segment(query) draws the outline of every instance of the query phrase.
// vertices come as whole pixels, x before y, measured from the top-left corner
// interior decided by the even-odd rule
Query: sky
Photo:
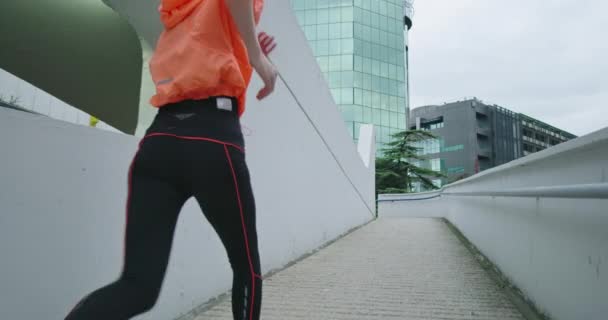
[[[411,107],[457,101],[465,98],[476,97],[486,103],[499,105],[513,111],[523,113],[575,134],[582,135],[608,127],[608,17],[608,0],[415,0],[415,12],[409,42],[410,56]]]

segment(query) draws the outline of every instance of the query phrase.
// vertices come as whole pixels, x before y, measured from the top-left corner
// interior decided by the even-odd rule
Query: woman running
[[[150,310],[157,301],[168,263],[176,223],[183,204],[191,197],[195,197],[206,217],[217,233],[226,249],[233,272],[232,305],[234,319],[259,320],[262,294],[262,281],[256,229],[255,205],[245,159],[243,137],[239,120],[245,109],[245,95],[254,68],[265,84],[256,97],[260,100],[273,93],[277,72],[265,55],[274,48],[273,39],[263,34],[257,39],[255,28],[262,12],[263,0],[163,0],[159,9],[165,28],[159,39],[155,53],[150,62],[150,70],[156,86],[156,93],[151,100],[151,104],[159,108],[158,113],[142,141],[130,167],[126,211],[125,249],[123,270],[118,280],[90,294],[80,301],[65,319],[70,320],[126,320]]]

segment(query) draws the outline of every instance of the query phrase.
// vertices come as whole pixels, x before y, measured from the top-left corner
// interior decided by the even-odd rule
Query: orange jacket
[[[225,96],[236,97],[239,102],[239,114],[243,114],[245,107],[245,94],[251,78],[252,72],[244,42],[224,0],[162,0],[159,10],[165,29],[159,38],[155,52],[150,61],[150,71],[156,87],[156,93],[150,101],[153,106],[160,107],[167,104],[189,99],[202,99],[214,96]],[[254,0],[255,22],[259,22],[264,0]]]

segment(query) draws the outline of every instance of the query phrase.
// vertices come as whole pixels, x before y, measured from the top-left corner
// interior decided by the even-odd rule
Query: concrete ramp
[[[524,319],[521,314],[468,250],[441,219],[381,218],[343,238],[312,256],[265,280],[262,314],[262,319],[270,320],[321,319],[343,320],[436,319],[448,320],[477,319],[505,320],[510,319]],[[195,317],[196,320],[232,320],[230,298],[226,297],[223,301]]]

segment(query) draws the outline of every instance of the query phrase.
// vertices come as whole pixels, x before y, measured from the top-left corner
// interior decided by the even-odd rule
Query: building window
[[[444,123],[442,118],[441,120],[430,122],[425,123],[421,124],[421,130],[432,130],[439,129],[444,127]]]
[[[430,160],[431,168],[429,168],[433,171],[437,172],[441,172],[442,171],[441,164],[441,159],[439,158],[435,158],[437,159],[432,159]]]
[[[440,147],[443,145],[443,141],[440,137],[439,139],[429,139],[418,142],[413,145],[418,148],[419,148],[418,153],[420,155],[424,155],[431,154],[440,153],[442,148]]]
[[[442,128],[444,127],[444,122],[438,122],[440,123],[435,123],[430,125],[430,129],[432,130]]]

